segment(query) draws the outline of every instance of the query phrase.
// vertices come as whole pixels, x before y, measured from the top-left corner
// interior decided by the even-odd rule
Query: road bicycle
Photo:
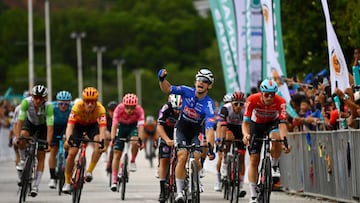
[[[129,165],[129,156],[128,154],[130,146],[129,142],[135,141],[140,143],[139,144],[141,147],[142,142],[140,138],[134,140],[129,137],[125,138],[117,138],[115,142],[124,142],[124,147],[122,157],[122,161],[120,165],[120,169],[118,174],[117,191],[119,192],[121,188],[121,199],[124,200],[125,198],[126,187],[126,183],[128,183],[129,179],[129,169],[128,171]]]
[[[35,180],[36,171],[37,167],[37,151],[40,143],[45,145],[45,149],[47,149],[47,142],[46,140],[38,139],[38,131],[36,131],[32,137],[28,137],[22,136],[19,137],[19,141],[24,140],[26,141],[26,158],[19,185],[20,196],[19,197],[19,203],[25,202],[26,201],[26,197],[30,192],[32,188],[32,181]]]
[[[257,183],[257,188],[258,194],[257,199],[259,203],[269,203],[270,201],[270,196],[272,189],[272,180],[271,163],[270,146],[271,142],[283,142],[286,148],[288,148],[288,143],[286,138],[282,139],[274,139],[270,138],[269,132],[265,132],[265,137],[257,137],[252,140],[258,140],[263,142],[264,143],[263,156],[262,154],[263,157],[261,161],[261,167],[259,171],[259,175]]]
[[[156,154],[154,144],[155,144],[153,139],[154,138],[150,136],[146,139],[145,148],[145,157],[148,161],[149,159],[150,167],[153,168],[153,159],[157,158],[156,157]]]
[[[176,188],[175,175],[175,170],[177,162],[177,158],[176,151],[174,147],[170,147],[171,152],[170,157],[170,162],[166,179],[165,186],[165,195],[167,200],[168,200],[167,202],[171,203],[175,203]],[[163,140],[160,141],[165,143],[167,143]],[[162,203],[166,203],[164,202],[159,202]]]
[[[63,135],[61,135],[61,139],[59,141],[59,148],[58,152],[56,156],[57,160],[56,169],[57,178],[58,190],[58,195],[61,195],[62,191],[62,188],[65,182],[65,178],[64,175],[65,169],[66,157],[64,147]]]
[[[72,145],[72,141],[79,141],[81,142],[81,146],[78,160],[77,161],[76,168],[74,172],[73,171],[72,181],[73,185],[72,198],[72,202],[75,203],[79,203],[80,201],[82,191],[84,183],[85,183],[85,177],[86,157],[86,149],[87,145],[89,142],[101,144],[100,149],[104,148],[104,140],[98,141],[91,140],[85,137],[80,138],[72,136],[71,136],[69,137],[70,145],[71,147]]]
[[[197,145],[193,143],[194,144],[186,145],[181,147],[182,149],[186,149],[188,152],[188,156],[186,164],[186,175],[187,173],[184,183],[184,188],[186,201],[184,202],[199,203],[200,201],[200,190],[199,173],[199,169],[197,165],[197,163],[194,157],[194,153],[196,148],[207,148],[211,149],[208,151],[212,151],[211,147],[209,142],[208,146]],[[178,149],[178,147],[175,148]]]
[[[227,195],[229,196],[230,193],[230,201],[231,203],[235,202],[238,203],[239,201],[239,197],[243,197],[247,194],[244,190],[240,190],[240,180],[241,182],[240,175],[240,169],[241,167],[239,159],[239,155],[240,151],[237,147],[236,143],[242,143],[242,140],[238,139],[233,139],[235,140],[224,140],[224,142],[231,142],[230,149],[228,153],[227,154],[227,164],[228,162],[227,172],[228,176],[226,177],[227,179]]]

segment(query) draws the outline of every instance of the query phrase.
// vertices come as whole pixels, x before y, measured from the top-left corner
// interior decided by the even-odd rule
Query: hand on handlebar
[[[282,144],[282,149],[284,152],[284,153],[288,154],[287,153],[291,152],[292,147],[289,145],[286,137],[283,138],[284,142]]]
[[[210,143],[208,143],[208,153],[207,154],[209,158],[209,160],[214,160],[216,156],[216,155],[213,150],[213,145],[212,147]]]
[[[246,146],[250,145],[249,144],[250,138],[250,134],[247,134],[243,136],[243,144]]]

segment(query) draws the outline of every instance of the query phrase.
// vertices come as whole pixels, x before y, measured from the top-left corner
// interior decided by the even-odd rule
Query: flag
[[[344,91],[346,88],[350,87],[348,73],[347,65],[344,56],[333,27],[331,23],[327,0],[321,0],[322,5],[325,17],[327,34],[328,48],[329,62],[330,74],[331,90],[333,94],[334,92],[336,87]]]
[[[263,38],[263,51],[264,49],[263,58],[263,78],[270,78],[274,79],[277,83],[279,87],[279,95],[283,97],[289,103],[291,99],[287,84],[281,82],[281,78],[285,76],[283,69],[281,69],[279,52],[280,48],[278,47],[279,43],[277,43],[276,36],[279,35],[275,27],[280,23],[273,19],[275,18],[273,6],[274,6],[272,0],[262,0],[263,25],[264,29]],[[280,6],[278,4],[277,8],[279,13]]]
[[[237,71],[238,62],[237,57],[238,57],[237,42],[238,44],[237,35],[237,29],[233,1],[229,0],[217,1],[219,0],[209,0],[211,12],[212,14],[220,53],[222,65],[225,84],[227,94],[235,91],[240,89]]]

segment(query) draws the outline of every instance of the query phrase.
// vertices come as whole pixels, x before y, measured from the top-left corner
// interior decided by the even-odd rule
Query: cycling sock
[[[94,169],[97,163],[93,161],[91,161],[88,168],[87,172],[93,173],[92,172]]]
[[[118,170],[113,170],[112,173],[112,183],[116,183],[118,180]]]
[[[184,185],[184,179],[177,179],[176,177],[176,183],[177,193],[179,193],[183,191]]]
[[[221,173],[219,171],[217,174],[217,179],[220,184],[221,181]]]
[[[51,168],[49,169],[50,173],[50,178],[52,179],[56,179],[55,170],[55,168]]]
[[[257,197],[256,187],[257,187],[256,183],[254,183],[250,182],[249,184],[250,196],[253,197]]]
[[[65,182],[66,184],[70,184],[70,177],[71,179],[70,173],[65,172],[64,174],[65,178]]]
[[[20,160],[25,160],[26,155],[25,151],[27,150],[25,149],[20,149],[19,152],[20,156]]]
[[[272,157],[271,162],[272,167],[278,167],[279,163],[279,158],[273,158]]]
[[[36,176],[36,178],[34,183],[34,187],[38,187],[41,181],[42,176],[43,172],[41,171],[37,171]]]
[[[160,180],[160,194],[164,193],[165,191],[165,180]]]

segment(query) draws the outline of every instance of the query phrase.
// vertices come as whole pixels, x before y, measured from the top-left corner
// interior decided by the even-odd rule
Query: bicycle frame
[[[171,147],[170,165],[169,165],[167,177],[166,182],[166,196],[168,200],[170,203],[174,203],[175,201],[176,186],[175,177],[175,170],[177,161],[177,157],[175,148],[173,147]]]
[[[66,160],[65,155],[64,144],[63,139],[60,139],[59,142],[59,149],[56,157],[57,159],[56,168],[56,172],[58,180],[58,195],[61,195],[62,191],[62,188],[64,184],[64,173]]]
[[[271,142],[284,142],[284,143],[286,147],[288,146],[287,141],[286,139],[282,140],[278,139],[271,139],[269,133],[270,132],[266,132],[264,138],[254,138],[257,140],[264,142],[263,157],[261,161],[261,167],[259,172],[258,183],[258,188],[259,192],[257,198],[259,202],[264,203],[269,203],[270,201],[270,197],[272,189],[272,180],[271,165],[271,161],[270,146]]]
[[[27,194],[31,191],[32,187],[32,181],[35,180],[35,177],[37,169],[37,151],[39,143],[41,143],[45,144],[47,149],[47,142],[44,140],[38,139],[38,132],[35,132],[33,136],[34,137],[28,137],[20,136],[20,140],[24,139],[27,143],[27,150],[26,148],[27,153],[24,170],[23,171],[21,177],[20,190],[19,203],[25,202]]]

